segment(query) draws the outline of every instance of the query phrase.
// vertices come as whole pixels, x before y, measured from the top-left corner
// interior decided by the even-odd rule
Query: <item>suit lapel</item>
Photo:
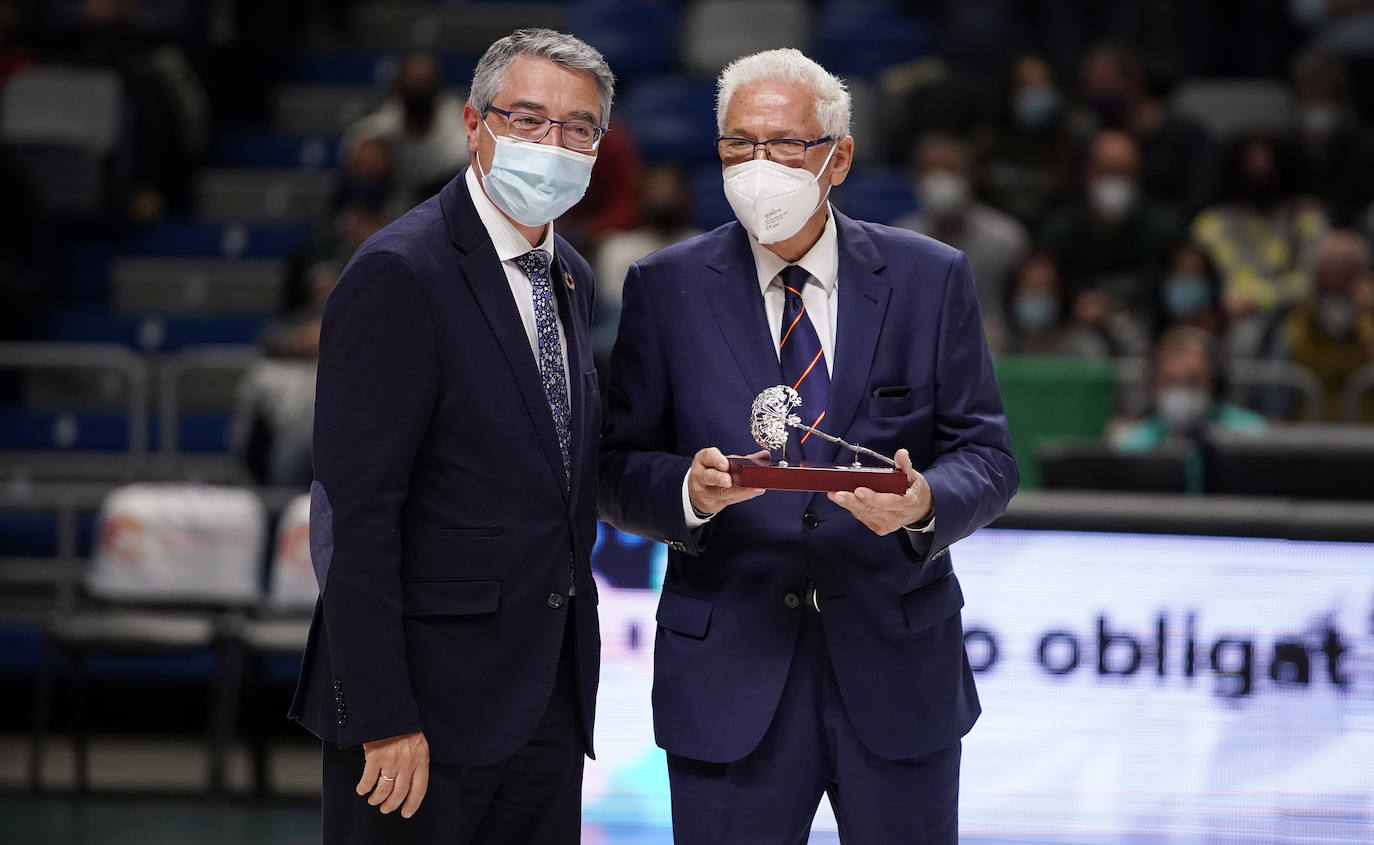
[[[757,279],[757,272],[746,232],[736,223],[725,234],[717,251],[707,258],[707,265],[719,274],[711,282],[708,299],[721,332],[752,393],[756,394],[764,389],[782,383],[782,374]]]
[[[460,261],[459,268],[502,351],[537,434],[537,438],[560,489],[564,489],[563,466],[556,433],[536,361],[500,261],[467,192],[464,173],[459,174],[441,193],[441,206],[448,221],[453,242],[464,255]],[[570,368],[580,379],[580,372]],[[573,345],[570,333],[569,348]]]
[[[838,247],[838,315],[830,391],[827,399],[825,431],[843,437],[852,423],[866,391],[869,375],[891,293],[891,286],[879,276],[885,265],[872,241],[861,227],[836,211]],[[833,461],[838,457],[839,448],[832,446],[828,458]]]

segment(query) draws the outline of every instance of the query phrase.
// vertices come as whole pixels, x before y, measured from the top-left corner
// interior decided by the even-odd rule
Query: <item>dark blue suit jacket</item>
[[[599,661],[595,588],[589,568],[596,532],[596,450],[601,407],[588,330],[595,280],[586,262],[561,237],[556,241],[554,283],[568,346],[572,416],[572,484],[568,490],[553,423],[535,360],[502,267],[460,175],[435,196],[371,238],[350,261],[324,309],[318,375],[311,519],[311,554],[322,586],[291,714],[320,738],[343,747],[423,729],[435,763],[477,765],[507,758],[531,737],[549,702],[570,607],[576,608],[578,680],[589,750]],[[567,602],[570,566],[575,566],[577,599]]]
[[[936,517],[933,535],[876,535],[822,494],[776,492],[727,508],[697,533],[685,526],[680,490],[693,453],[709,444],[738,455],[758,451],[749,431],[749,406],[758,392],[782,380],[745,231],[736,222],[651,255],[628,272],[619,337],[612,358],[608,408],[601,458],[601,516],[619,528],[670,543],[669,566],[659,607],[653,700],[657,741],[670,752],[706,761],[731,762],[751,752],[769,726],[785,682],[802,610],[789,607],[783,597],[801,591],[809,574],[818,584],[825,634],[843,698],[859,735],[873,752],[890,759],[909,758],[947,746],[970,729],[980,710],[963,645],[959,611],[964,602],[946,547],[999,516],[1016,489],[1018,478],[966,256],[954,249],[909,231],[854,221],[837,214],[839,278],[835,359],[824,429],[887,454],[905,446],[932,489]]]

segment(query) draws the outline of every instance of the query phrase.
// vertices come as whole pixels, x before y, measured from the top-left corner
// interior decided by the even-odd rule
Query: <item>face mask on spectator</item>
[[[1187,387],[1166,387],[1161,390],[1156,401],[1158,411],[1166,420],[1172,431],[1193,431],[1206,420],[1211,408],[1212,399],[1208,391]]]
[[[1166,279],[1163,289],[1165,305],[1171,317],[1180,320],[1186,320],[1196,316],[1204,310],[1211,300],[1211,290],[1206,279],[1200,275],[1188,273],[1176,273]]]
[[[799,232],[823,200],[818,182],[820,173],[824,172],[838,144],[832,144],[831,149],[818,173],[813,174],[804,167],[790,167],[765,159],[755,159],[725,168],[723,175],[724,193],[738,220],[762,245],[786,240]]]
[[[1347,298],[1340,296],[1328,295],[1320,298],[1316,307],[1315,318],[1323,333],[1334,339],[1342,339],[1348,336],[1355,324],[1357,316],[1354,306]]]
[[[1040,85],[1021,88],[1015,94],[1013,100],[1013,111],[1018,123],[1031,129],[1041,129],[1051,124],[1057,115],[1059,108],[1059,94],[1053,87]]]
[[[1094,179],[1089,186],[1089,200],[1095,212],[1103,218],[1110,221],[1118,221],[1124,218],[1136,200],[1136,187],[1130,180],[1119,176],[1102,176]]]
[[[596,156],[573,151],[560,146],[520,140],[506,136],[495,136],[483,119],[482,124],[496,142],[489,173],[481,174],[483,187],[491,200],[515,221],[527,226],[541,226],[556,219],[582,199],[588,186]]]
[[[1304,133],[1315,138],[1324,138],[1330,135],[1336,128],[1340,120],[1340,110],[1334,103],[1314,103],[1301,108],[1299,112],[1299,120]]]
[[[934,170],[922,176],[917,187],[917,193],[925,207],[936,216],[945,216],[957,213],[963,210],[967,203],[969,194],[969,184],[966,178],[946,170]]]
[[[1015,298],[1013,308],[1016,321],[1021,328],[1030,331],[1039,331],[1052,327],[1058,318],[1059,305],[1055,297],[1040,293],[1021,293]]]

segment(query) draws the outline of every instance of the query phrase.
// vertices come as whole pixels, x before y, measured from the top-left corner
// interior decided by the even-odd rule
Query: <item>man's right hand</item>
[[[688,476],[688,493],[691,504],[701,513],[714,514],[733,504],[754,498],[764,493],[764,489],[736,487],[729,473],[729,463],[727,458],[717,447],[708,447],[696,452]],[[768,454],[765,450],[751,457],[764,456]]]
[[[399,807],[404,818],[412,817],[425,797],[428,781],[429,749],[423,733],[417,732],[364,743],[365,769],[355,791],[359,796],[370,794],[368,804],[379,807],[382,814],[389,814]]]

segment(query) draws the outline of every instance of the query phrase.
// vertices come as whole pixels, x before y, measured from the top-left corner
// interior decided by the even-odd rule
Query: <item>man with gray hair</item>
[[[328,843],[566,843],[579,841],[583,759],[590,754],[599,660],[597,597],[589,562],[596,535],[596,451],[601,411],[589,332],[595,282],[587,263],[553,229],[553,222],[583,196],[608,120],[615,80],[600,53],[571,35],[526,28],[492,44],[476,67],[463,115],[471,165],[431,198],[365,242],[344,270],[323,311],[319,349],[310,548],[320,592],[291,715],[324,741],[323,838]]]
[[[618,527],[669,544],[668,568],[658,609],[653,700],[656,740],[667,752],[677,843],[804,843],[821,795],[828,792],[845,843],[956,842],[960,741],[980,712],[959,621],[963,599],[947,547],[1000,515],[1018,479],[968,261],[961,252],[914,232],[849,219],[828,205],[828,191],[844,181],[854,155],[844,83],[796,50],[782,49],[741,58],[720,75],[717,114],[723,189],[739,221],[641,259],[627,273],[618,341],[612,355],[607,420],[601,455],[601,516]],[[905,493],[767,491],[734,486],[726,455],[754,452],[748,421],[752,400],[764,389],[782,383],[799,393],[801,422],[891,455],[908,480]],[[821,438],[792,436],[786,456],[830,467],[850,458]]]

